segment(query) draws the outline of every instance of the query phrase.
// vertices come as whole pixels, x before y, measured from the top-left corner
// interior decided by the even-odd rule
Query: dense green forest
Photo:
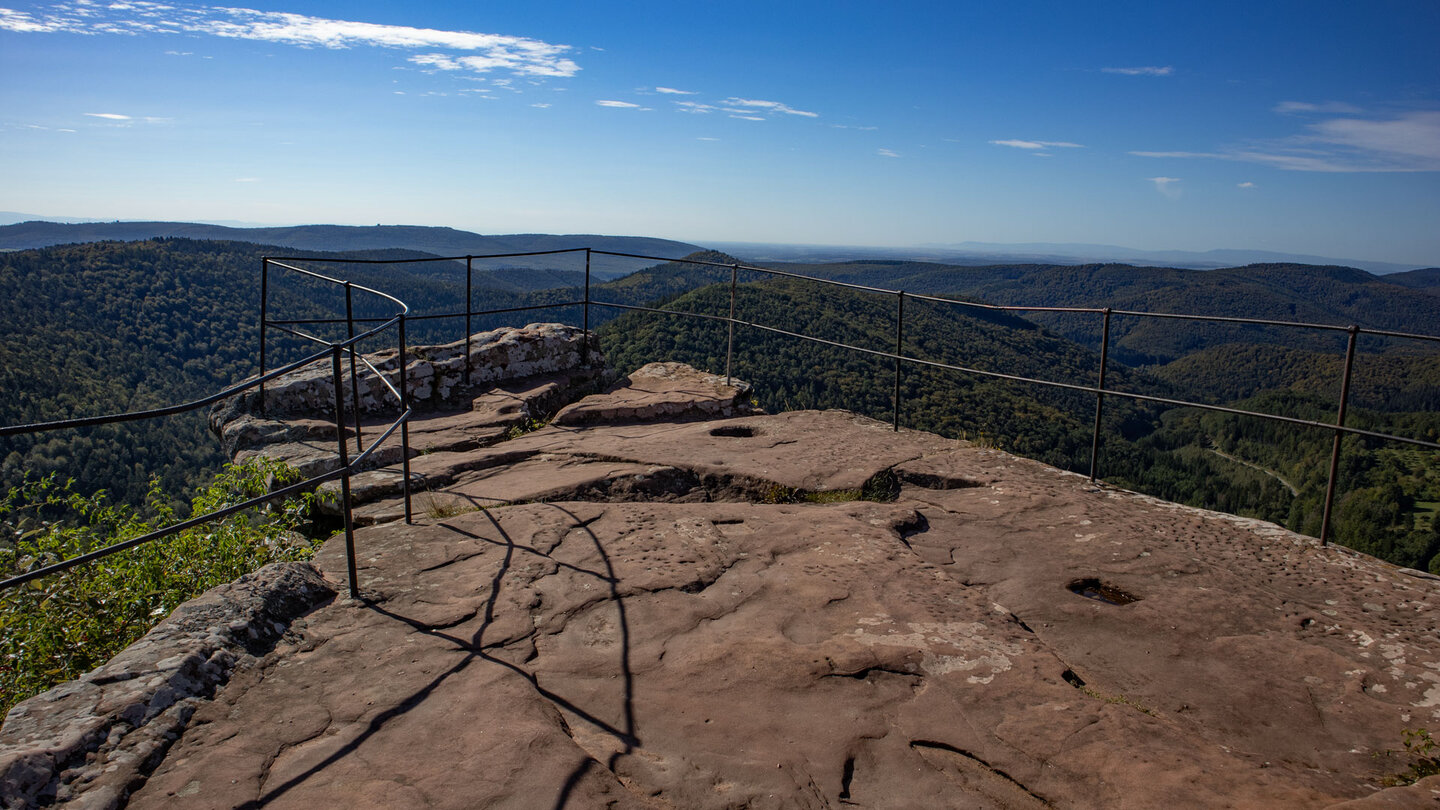
[[[1108,397],[1099,470],[1107,481],[1175,501],[1270,520],[1308,534],[1319,534],[1332,432],[1195,409],[1159,407]],[[907,364],[901,374],[902,419],[906,426],[967,438],[1080,472],[1089,471],[1094,396]],[[1318,421],[1333,421],[1343,360],[1341,354],[1285,347],[1278,342],[1216,345],[1161,366],[1126,367],[1113,361],[1106,385],[1123,391],[1172,397]],[[1434,519],[1440,496],[1440,460],[1435,452],[1351,437],[1344,441],[1334,537],[1344,544],[1410,567],[1440,569],[1440,520]],[[1094,384],[1098,355],[1030,321],[995,312],[907,300],[905,355],[977,369],[1080,384]],[[845,408],[888,420],[893,412],[894,361],[741,325],[735,338],[735,374],[753,383],[766,409]],[[882,351],[894,350],[895,298],[790,280],[743,283],[736,314],[744,320]],[[1347,425],[1440,442],[1440,378],[1434,353],[1420,355],[1416,346],[1386,347],[1375,341],[1377,349],[1359,356]],[[635,312],[601,329],[602,344],[621,370],[660,358],[680,360],[718,372],[725,368],[725,324]],[[666,306],[677,311],[723,314],[729,309],[727,284],[675,297]]]
[[[261,257],[290,251],[248,243],[165,239],[130,243],[91,243],[0,254],[0,380],[13,395],[0,401],[0,425],[147,408],[203,396],[256,372]],[[1225,313],[1427,332],[1440,322],[1440,298],[1422,290],[1425,278],[1398,285],[1356,270],[1269,265],[1221,271],[1184,271],[1114,265],[958,267],[907,262],[861,262],[785,268],[851,282],[1009,304],[1126,307],[1150,311]],[[1181,502],[1269,519],[1310,534],[1317,533],[1332,434],[1195,409],[1164,408],[1113,396],[1106,399],[1100,473],[1112,483]],[[1333,420],[1345,335],[1115,318],[1107,384],[1113,388],[1320,420]],[[1089,471],[1095,399],[1090,394],[905,363],[900,374],[903,425],[981,442],[1080,472]],[[156,421],[0,440],[0,487],[52,471],[75,477],[81,493],[107,489],[119,503],[142,504],[153,475],[177,502],[223,461],[199,413]],[[1089,386],[1098,377],[1098,317],[1012,313],[906,299],[903,352],[928,361]],[[1335,535],[1346,544],[1416,568],[1440,568],[1440,466],[1436,453],[1352,438],[1345,441]],[[894,360],[742,326],[736,327],[734,374],[753,383],[765,409],[845,408],[887,420],[893,415]],[[740,271],[736,315],[745,321],[891,353],[895,347],[896,297]],[[1433,440],[1440,436],[1440,363],[1425,344],[1365,338],[1360,343],[1349,424]],[[445,315],[463,309],[465,264],[393,248],[332,255],[308,268],[397,295],[411,305],[410,344],[461,339],[465,322]],[[625,372],[652,360],[674,359],[724,373],[727,335],[724,323],[594,306],[589,318],[614,366]],[[667,262],[591,287],[592,300],[724,316],[729,309],[730,268]],[[569,303],[580,299],[583,277],[569,264],[526,270],[501,262],[476,262],[471,303],[474,310]],[[297,320],[333,318],[345,312],[344,291],[275,267],[270,277],[270,318]],[[473,330],[544,320],[581,323],[580,306],[472,318]],[[270,366],[303,356],[318,347],[293,337],[271,335]],[[394,304],[356,290],[352,297],[356,318],[381,320],[393,314]],[[328,339],[345,335],[344,325],[304,324],[296,327]],[[367,351],[394,344],[393,330],[369,339]],[[728,266],[734,258],[709,251],[693,257]],[[404,261],[380,265],[345,260],[383,259]]]

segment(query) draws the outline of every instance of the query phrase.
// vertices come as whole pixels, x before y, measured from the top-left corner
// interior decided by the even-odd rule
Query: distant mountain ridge
[[[0,226],[0,250],[32,249],[57,245],[103,241],[139,241],[161,237],[178,237],[203,240],[238,241],[281,246],[300,251],[351,251],[385,249],[414,250],[441,256],[501,254],[585,248],[672,258],[684,256],[701,249],[695,245],[664,239],[631,236],[524,234],[486,235],[445,227],[394,225],[358,226],[324,225],[241,228],[206,224],[174,222],[95,222],[67,223],[29,221]],[[597,255],[592,263],[592,272],[606,279],[634,271],[634,262]],[[518,257],[507,261],[508,266],[555,270],[557,260],[546,257]],[[562,269],[583,269],[583,262],[570,261]]]
[[[1200,252],[1175,250],[1155,251],[1108,245],[1076,243],[998,243],[968,241],[960,243],[927,244],[910,247],[870,247],[716,242],[708,246],[742,256],[751,261],[782,261],[802,263],[817,263],[871,259],[933,262],[966,265],[983,265],[1012,263],[1035,264],[1099,264],[1120,263],[1144,266],[1191,269],[1215,269],[1265,263],[1348,266],[1380,275],[1414,270],[1421,265],[1244,249],[1220,249]]]

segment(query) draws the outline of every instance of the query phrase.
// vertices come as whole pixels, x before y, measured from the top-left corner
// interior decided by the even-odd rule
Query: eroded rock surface
[[[187,728],[129,800],[129,807],[897,808],[1428,807],[1440,801],[1440,778],[1384,790],[1381,779],[1406,770],[1401,731],[1440,724],[1440,583],[1273,526],[1121,492],[1035,462],[832,410],[679,422],[658,410],[639,421],[549,426],[489,444],[463,437],[484,409],[435,423],[436,450],[411,460],[430,506],[403,523],[390,469],[355,477],[373,525],[356,532],[361,600],[338,599],[315,610],[270,653],[240,668],[212,700],[198,701]],[[333,538],[314,561],[337,591],[345,587],[344,539]],[[615,390],[589,405],[602,414],[614,403],[646,393]]]
[[[25,808],[60,802],[87,808],[118,808],[183,730],[197,706],[228,680],[233,670],[267,653],[298,617],[334,596],[335,591],[309,563],[277,563],[210,591],[178,608],[170,617],[103,666],[74,681],[17,704],[7,715],[0,737],[0,807]]]

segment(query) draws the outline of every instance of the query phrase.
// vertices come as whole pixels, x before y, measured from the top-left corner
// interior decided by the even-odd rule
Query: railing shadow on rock
[[[1,591],[276,500],[340,478],[350,596],[358,597],[350,478],[393,433],[400,431],[406,523],[413,522],[408,424],[413,411],[406,385],[406,324],[408,320],[464,319],[465,385],[471,385],[470,344],[474,317],[581,307],[582,360],[588,356],[591,307],[599,307],[726,323],[725,377],[733,378],[735,329],[739,326],[893,361],[892,427],[902,428],[902,378],[906,364],[1093,395],[1096,399],[1088,477],[1100,481],[1103,415],[1106,397],[1216,412],[1331,432],[1333,439],[1319,538],[1324,544],[1330,539],[1342,441],[1346,434],[1440,451],[1440,443],[1348,426],[1346,420],[1358,338],[1362,335],[1440,343],[1440,336],[1337,325],[1223,316],[1165,313],[1090,307],[1019,306],[989,304],[850,283],[762,267],[685,258],[676,259],[584,248],[562,250],[404,259],[269,257],[262,259],[259,376],[201,399],[159,409],[0,428],[1,437],[158,418],[193,410],[257,389],[263,411],[266,383],[330,357],[338,468],[232,506],[0,581]],[[1107,386],[1112,319],[1118,316],[1310,330],[1346,334],[1346,351],[1334,422],[1312,420],[1121,390]],[[906,300],[957,307],[1013,313],[1064,313],[1098,318],[1100,345],[1098,374],[1094,384],[1043,379],[920,358],[904,353]],[[877,350],[744,319],[737,311],[739,272],[791,279],[892,298],[895,303],[895,350]],[[688,312],[592,298],[592,256],[598,256],[700,266],[729,271],[728,314]],[[480,310],[472,308],[475,261],[561,254],[584,255],[583,297],[572,301]],[[466,307],[454,312],[411,316],[409,306],[393,295],[296,266],[292,262],[385,265],[463,261],[466,265]],[[270,319],[270,278],[273,270],[293,273],[344,290],[345,318]],[[399,416],[367,445],[363,442],[358,385],[360,365],[379,379],[398,404]],[[394,326],[396,332],[398,384],[393,384],[355,347]],[[268,329],[327,348],[273,370],[268,368]],[[394,304],[396,312],[384,318],[355,316],[353,294],[357,291]],[[349,358],[351,416],[357,455],[348,455],[343,364]],[[346,338],[330,340],[302,331],[301,326],[345,324]],[[357,334],[357,324],[374,325]]]
[[[407,303],[383,292],[298,267],[266,259],[261,275],[261,331],[272,328],[327,348],[272,370],[265,368],[265,340],[261,337],[261,373],[256,377],[200,399],[156,409],[25,425],[0,427],[0,438],[161,418],[197,410],[257,389],[262,412],[265,408],[265,384],[329,359],[338,468],[273,490],[267,494],[181,521],[164,528],[53,563],[36,567],[0,582],[2,591],[239,513],[309,490],[338,477],[340,481],[350,596],[358,597],[350,487],[350,475],[363,467],[377,449],[397,431],[401,432],[406,522],[413,521],[409,480],[409,448],[408,423],[412,413],[405,381]],[[273,266],[344,290],[347,318],[334,321],[347,324],[347,338],[338,341],[328,340],[266,319],[269,303],[269,275]],[[361,433],[357,362],[374,375],[398,404],[399,415],[366,446]],[[398,386],[391,382],[355,348],[362,342],[393,328],[398,356]],[[395,314],[357,335],[353,309],[353,293],[359,291],[395,305]],[[350,399],[356,446],[353,459],[348,452],[343,361],[349,357]]]

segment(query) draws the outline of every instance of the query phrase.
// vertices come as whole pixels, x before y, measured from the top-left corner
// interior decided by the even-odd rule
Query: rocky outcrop
[[[643,375],[577,407],[582,424],[525,425],[488,444],[475,438],[495,409],[421,414],[412,429],[439,448],[411,460],[423,507],[413,525],[400,521],[391,469],[355,476],[369,526],[356,532],[359,600],[332,600],[196,707],[188,726],[129,800],[129,807],[714,808],[1430,807],[1440,792],[1440,777],[1385,790],[1384,777],[1407,770],[1402,731],[1440,723],[1440,583],[1272,525],[1129,494],[1029,460],[832,410],[693,421],[702,408],[637,408],[661,377]],[[314,561],[338,591],[346,573],[343,539],[331,539]],[[732,397],[678,369],[667,374],[699,399]]]
[[[94,809],[122,807],[131,789],[139,785],[186,726],[197,706],[212,696],[238,666],[253,663],[272,649],[281,636],[295,628],[295,620],[335,595],[331,585],[308,563],[278,563],[216,588],[189,602],[105,665],[74,681],[15,705],[6,718],[0,738],[0,805],[10,810],[60,803]]]
[[[726,418],[762,412],[753,401],[749,385],[745,382],[700,372],[684,363],[649,363],[629,375],[622,384],[602,395],[588,397],[561,410],[553,419],[556,424],[574,426],[605,423],[641,422],[660,420],[676,422],[700,419]]]
[[[561,324],[539,323],[520,328],[505,328],[474,334],[469,342],[470,385],[465,385],[466,341],[434,346],[416,346],[407,351],[406,377],[411,405],[427,418],[413,420],[411,454],[493,443],[511,430],[548,415],[602,386],[605,372],[604,357],[593,344],[586,349],[583,331]],[[257,454],[287,462],[307,478],[338,469],[333,387],[330,364],[316,364],[280,377],[266,387],[264,408],[257,390],[217,403],[210,413],[210,425],[230,457],[238,463]],[[362,442],[384,431],[399,412],[397,400],[381,380],[362,363],[358,381]],[[365,467],[376,468],[398,464],[402,458],[400,436],[394,435],[373,453]],[[388,350],[365,356],[365,361],[398,388],[396,351]],[[351,388],[347,363],[342,395],[347,407],[344,435],[354,442],[350,411]]]

